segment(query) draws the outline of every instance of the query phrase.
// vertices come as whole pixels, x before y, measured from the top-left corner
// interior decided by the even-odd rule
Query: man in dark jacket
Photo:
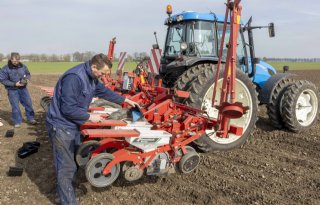
[[[27,88],[27,84],[30,79],[30,73],[25,65],[20,62],[20,57],[19,53],[11,53],[11,57],[7,64],[0,71],[0,82],[4,85],[8,92],[8,96],[12,109],[12,119],[15,128],[20,127],[22,122],[22,117],[19,105],[19,101],[24,107],[26,112],[27,121],[31,124],[37,124],[34,118],[35,114],[33,110],[32,103],[29,92]]]
[[[62,205],[66,204],[70,205],[77,204],[73,185],[72,185],[77,168],[74,158],[76,149],[80,143],[80,134],[79,127],[85,122],[89,120],[90,121],[96,122],[101,120],[99,115],[88,114],[87,110],[94,96],[99,97],[118,104],[125,102],[132,106],[138,106],[138,104],[106,88],[98,79],[111,69],[112,65],[105,54],[99,54],[94,56],[91,60],[82,64],[76,66],[67,71],[58,81],[55,87],[54,94],[47,113],[46,121],[50,140],[53,146],[53,153],[57,177],[57,192]]]

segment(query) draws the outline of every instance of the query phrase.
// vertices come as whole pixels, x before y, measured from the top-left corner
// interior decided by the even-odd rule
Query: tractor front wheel
[[[258,117],[258,100],[256,90],[254,85],[248,76],[237,68],[236,73],[236,97],[235,102],[241,102],[243,106],[249,106],[249,111],[241,117],[237,119],[231,119],[229,124],[235,125],[243,128],[243,134],[239,136],[229,133],[226,139],[216,135],[212,130],[207,130],[205,135],[202,136],[193,143],[203,152],[217,151],[230,150],[239,147],[245,143],[253,130]],[[187,105],[204,110],[212,118],[217,119],[218,111],[215,107],[212,107],[212,98],[214,83],[214,79],[216,75],[216,69],[214,65],[213,67],[207,69],[203,72],[192,82],[189,91],[191,96],[186,100]],[[215,104],[219,105],[222,84],[223,80],[223,68],[220,74],[216,91]]]

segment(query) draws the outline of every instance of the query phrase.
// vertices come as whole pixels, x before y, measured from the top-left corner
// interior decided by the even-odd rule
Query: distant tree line
[[[270,58],[264,57],[263,59],[264,61],[275,62],[320,62],[320,58]]]
[[[75,52],[71,54],[59,54],[61,55],[53,54],[21,54],[21,59],[22,61],[41,62],[81,62],[86,61],[92,58],[96,53],[91,51],[83,52],[75,51],[77,52]],[[135,52],[131,55],[132,54],[127,54],[127,62],[138,61],[144,57],[148,57],[148,54],[145,52]],[[10,54],[4,54],[0,53],[0,61],[6,61],[10,58]],[[115,53],[114,56],[114,60],[118,62],[118,57],[119,57],[117,53]]]

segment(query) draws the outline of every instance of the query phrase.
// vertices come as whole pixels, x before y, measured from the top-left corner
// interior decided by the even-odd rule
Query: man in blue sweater
[[[19,101],[25,108],[26,114],[27,119],[30,124],[37,124],[34,118],[35,114],[33,110],[32,103],[27,86],[27,84],[30,79],[30,73],[25,65],[20,62],[20,57],[19,53],[11,53],[11,57],[7,64],[0,71],[0,82],[4,85],[8,92],[8,96],[12,109],[12,119],[15,128],[20,128],[22,121],[22,117],[19,105]]]
[[[101,120],[100,115],[88,114],[87,110],[94,96],[119,104],[125,102],[132,106],[139,106],[138,104],[106,88],[99,80],[113,66],[105,54],[99,54],[94,56],[91,60],[82,64],[76,66],[67,71],[58,81],[54,90],[54,94],[47,113],[46,121],[50,140],[53,146],[53,153],[56,170],[57,180],[57,192],[62,205],[72,205],[77,204],[73,185],[72,185],[77,168],[74,158],[76,149],[80,143],[80,135],[79,126],[88,121],[96,122]]]

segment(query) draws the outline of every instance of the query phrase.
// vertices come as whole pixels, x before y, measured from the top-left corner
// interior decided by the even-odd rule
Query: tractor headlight
[[[186,42],[182,42],[180,45],[180,49],[183,51],[184,51],[188,48],[188,44]]]
[[[182,15],[178,15],[176,18],[177,22],[179,22],[183,20],[183,16]]]

